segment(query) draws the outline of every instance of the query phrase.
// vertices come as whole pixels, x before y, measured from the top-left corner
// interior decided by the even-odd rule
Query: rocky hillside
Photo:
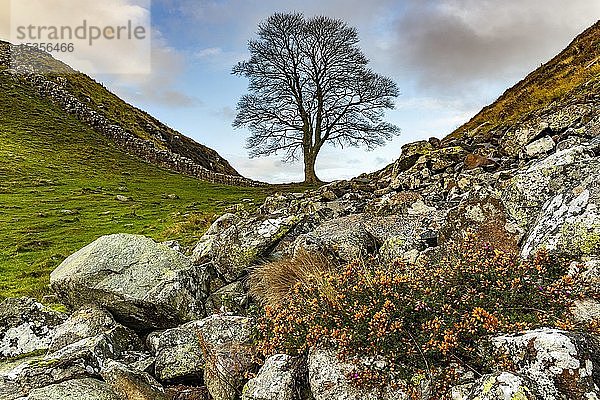
[[[165,125],[146,113],[128,104],[109,91],[103,86],[84,74],[73,70],[68,66],[46,53],[22,46],[13,46],[9,43],[0,41],[0,79],[18,86],[27,86],[34,89],[40,97],[51,99],[54,104],[64,112],[76,116],[81,122],[107,137],[122,149],[149,162],[169,169],[212,182],[239,185],[255,185],[257,184],[242,177],[230,164],[215,151],[198,143]],[[11,57],[17,67],[11,70]]]
[[[593,105],[598,102],[598,96],[600,85],[600,20],[572,41],[569,46],[554,58],[531,73],[524,79],[508,90],[494,103],[484,108],[468,122],[457,129],[444,140],[448,143],[455,139],[478,146],[488,143],[493,145],[499,154],[514,156],[526,143],[544,135],[559,135],[569,128],[577,129],[577,123],[584,124],[595,116]]]
[[[600,275],[600,94],[594,81],[586,86],[584,100],[576,101],[571,92],[540,109],[519,117],[491,136],[457,135],[443,141],[433,139],[404,145],[400,158],[385,170],[348,181],[335,182],[308,192],[270,196],[255,214],[228,213],[217,219],[187,257],[171,246],[139,236],[121,234],[102,237],[69,257],[51,275],[51,286],[58,299],[69,308],[69,314],[49,310],[29,299],[8,299],[0,309],[0,399],[64,399],[77,393],[79,399],[269,399],[360,400],[364,399],[559,400],[599,399],[600,395]],[[600,56],[596,45],[586,59]],[[595,35],[600,27],[596,25],[583,35]]]

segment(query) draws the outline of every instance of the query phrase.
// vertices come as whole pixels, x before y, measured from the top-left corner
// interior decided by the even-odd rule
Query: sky
[[[400,127],[402,133],[386,145],[369,152],[353,148],[324,148],[317,161],[317,175],[324,180],[344,179],[380,169],[398,158],[402,144],[434,136],[441,138],[468,120],[484,106],[492,102],[504,91],[559,52],[578,34],[600,18],[600,0],[290,0],[151,0],[105,0],[101,2],[76,0],[12,0],[0,0],[0,38],[11,39],[11,16],[14,24],[15,2],[30,8],[26,15],[43,19],[54,12],[75,25],[84,16],[104,21],[148,18],[151,29],[151,39],[140,52],[127,47],[95,48],[92,58],[80,63],[73,61],[74,67],[90,75],[127,101],[144,110],[186,135],[218,151],[244,176],[274,183],[303,180],[302,164],[283,164],[277,156],[250,159],[244,143],[249,131],[231,128],[237,102],[247,91],[247,80],[231,75],[231,69],[237,62],[248,58],[247,41],[255,36],[258,23],[275,12],[298,11],[308,16],[323,15],[342,19],[359,30],[362,48],[374,70],[393,79],[401,90],[394,110],[386,112],[386,120]],[[61,7],[70,9],[69,13],[56,13]],[[113,66],[111,71],[97,66]]]

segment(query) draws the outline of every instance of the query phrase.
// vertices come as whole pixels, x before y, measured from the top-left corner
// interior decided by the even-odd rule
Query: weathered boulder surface
[[[242,400],[294,400],[298,399],[298,394],[297,381],[299,377],[299,369],[298,360],[285,354],[277,354],[268,358],[263,365],[255,378],[249,380],[244,387],[242,395]]]
[[[537,220],[526,238],[522,251],[522,257],[528,257],[538,249],[543,248],[576,259],[583,256],[600,255],[600,183],[596,174],[579,181],[580,185],[569,191],[561,192],[546,202]],[[600,168],[595,172],[600,173]]]
[[[255,363],[252,345],[253,320],[246,317],[214,315],[196,323],[194,327],[198,330],[202,348],[206,358],[204,373],[204,382],[214,400],[234,400],[240,395],[247,372],[251,370]]]
[[[511,179],[507,183],[502,191],[502,200],[511,218],[518,222],[521,228],[528,230],[536,220],[538,215],[545,203],[561,193],[567,193],[579,186],[586,178],[596,176],[600,170],[600,161],[595,157],[594,152],[585,146],[575,146],[557,152],[532,164],[528,167],[521,170]]]
[[[176,326],[180,323],[200,318],[204,315],[203,302],[207,293],[202,292],[204,276],[200,267],[192,265],[192,261],[178,252],[142,236],[123,234],[102,237],[67,258],[50,276],[51,286],[61,300],[73,307],[77,307],[90,303],[95,303],[109,310],[117,320],[130,327],[138,329],[166,328]]]
[[[195,264],[204,261],[210,261],[222,279],[227,283],[231,283],[245,275],[247,269],[262,257],[267,255],[283,236],[290,231],[298,221],[298,216],[273,215],[263,216],[242,220],[234,224],[235,218],[228,217],[224,220],[218,220],[201,240],[194,250]],[[230,227],[224,229],[225,225]]]
[[[161,381],[201,380],[205,362],[200,343],[199,335],[196,329],[196,322],[191,322],[178,327],[163,331],[154,332],[148,336],[147,341],[149,348],[156,357],[155,366],[155,373],[157,378]]]
[[[19,356],[41,350],[45,350],[49,347],[53,331],[58,325],[62,324],[67,317],[67,315],[52,310],[29,298],[9,298],[0,303],[0,360]]]
[[[309,353],[308,362],[309,381],[311,392],[315,400],[397,400],[408,399],[408,396],[400,390],[395,390],[390,387],[380,388],[359,388],[355,386],[348,380],[347,375],[354,371],[355,366],[348,363],[341,362],[334,351],[326,349],[312,348]]]
[[[590,334],[568,332],[555,329],[542,328],[518,334],[494,337],[491,342],[496,354],[506,355],[516,368],[518,374],[527,378],[532,382],[535,389],[541,399],[555,400],[596,399],[600,394],[598,386],[599,377],[597,372],[600,364],[599,351],[599,339]]]
[[[292,245],[294,255],[301,251],[314,252],[320,253],[345,261],[351,261],[372,252],[376,247],[376,243],[375,239],[368,231],[365,226],[364,219],[364,215],[360,214],[337,218],[327,221],[318,226],[314,231],[299,236]]]
[[[165,393],[165,389],[150,375],[144,372],[134,370],[121,363],[109,359],[102,368],[101,375],[109,386],[118,394],[120,399],[125,400],[167,400],[169,399]]]
[[[95,336],[86,337],[59,349],[46,355],[27,360],[6,371],[0,371],[0,399],[4,400],[4,390],[15,395],[6,399],[12,399],[27,395],[33,389],[41,388],[68,380],[86,377],[98,377],[104,364],[110,360],[123,358],[130,352],[141,351],[141,341],[132,332],[123,327],[117,326]],[[69,335],[61,337],[74,337]],[[68,320],[65,324],[69,324]]]
[[[471,392],[466,398],[457,394],[453,396],[453,400],[541,400],[546,399],[537,394],[534,383],[530,380],[522,376],[507,372],[499,372],[497,373],[484,375],[475,383]]]
[[[91,378],[84,378],[70,380],[41,388],[32,390],[26,399],[29,400],[122,400],[107,384],[99,380]]]
[[[141,341],[134,331],[116,322],[109,312],[95,305],[85,306],[78,310],[69,317],[66,322],[56,328],[52,336],[49,351],[57,351],[67,346],[83,339],[96,336],[100,334],[105,334],[110,337],[114,341],[125,346],[123,347],[138,350],[142,348]]]

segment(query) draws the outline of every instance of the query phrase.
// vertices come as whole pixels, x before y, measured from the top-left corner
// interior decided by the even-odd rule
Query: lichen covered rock
[[[125,365],[115,361],[109,360],[102,367],[101,375],[106,382],[122,400],[169,400],[164,389],[152,376],[147,373],[132,369]]]
[[[408,399],[408,396],[400,390],[395,390],[390,387],[378,388],[357,388],[346,376],[353,372],[355,367],[351,364],[340,361],[334,351],[328,349],[312,348],[309,353],[308,362],[309,381],[311,392],[315,400],[399,400]]]
[[[534,383],[522,376],[507,372],[498,372],[500,373],[489,374],[482,377],[475,383],[471,392],[464,400],[543,400],[544,398],[537,395]],[[452,400],[463,400],[462,396],[454,396]]]
[[[64,322],[68,315],[50,309],[30,298],[9,298],[0,303],[0,361],[4,359],[15,357],[34,352],[47,349],[49,347],[53,332],[56,327]]]
[[[107,384],[99,380],[91,378],[84,378],[70,380],[42,388],[32,390],[28,395],[27,400],[122,400]]]
[[[600,394],[596,381],[598,377],[593,374],[599,363],[598,353],[600,349],[598,339],[591,335],[544,328],[513,335],[498,336],[492,339],[492,344],[497,354],[504,354],[516,368],[516,372],[532,381],[541,399],[554,400],[596,399]]]
[[[206,295],[203,291],[204,283],[204,276],[200,267],[193,266],[191,260],[167,246],[156,243],[151,239],[136,235],[119,234],[102,237],[67,258],[50,276],[51,286],[63,302],[76,308],[89,303],[95,303],[109,310],[117,320],[131,327],[142,329],[165,328],[176,326],[183,322],[201,318],[204,314],[203,303]]]
[[[299,373],[299,369],[298,360],[287,355],[281,354],[271,356],[267,359],[255,378],[249,380],[243,389],[242,400],[295,400],[299,397],[296,385]]]

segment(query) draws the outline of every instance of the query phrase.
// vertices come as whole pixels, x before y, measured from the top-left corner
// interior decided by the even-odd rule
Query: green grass
[[[176,239],[187,245],[193,244],[214,218],[228,207],[248,199],[258,204],[277,188],[241,188],[211,184],[170,172],[146,163],[119,150],[105,138],[62,111],[49,102],[38,97],[28,88],[16,83],[0,74],[0,298],[28,295],[41,299],[49,292],[48,286],[49,274],[64,258],[102,235],[122,232],[147,235],[157,240]],[[117,195],[131,197],[131,201],[123,202],[116,199]],[[300,187],[276,187],[280,190],[299,190]]]

